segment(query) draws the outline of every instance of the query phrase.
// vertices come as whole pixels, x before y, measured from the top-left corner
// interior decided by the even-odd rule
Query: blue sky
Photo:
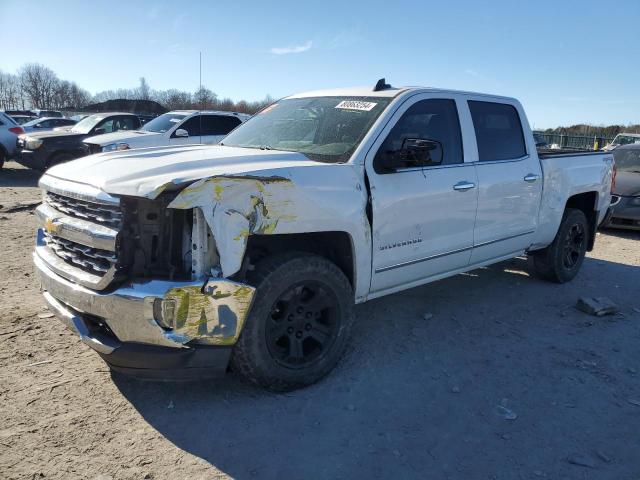
[[[203,83],[220,96],[257,101],[269,94],[276,97],[307,90],[340,86],[371,85],[383,75],[392,85],[423,85],[503,94],[519,98],[527,110],[530,122],[537,128],[584,122],[593,124],[640,123],[640,0],[608,2],[586,0],[524,1],[419,1],[351,2],[344,0],[259,2],[169,1],[28,1],[0,0],[0,70],[13,73],[25,62],[39,62],[52,68],[61,78],[72,80],[92,92],[123,87],[135,87],[144,75],[152,88],[194,90],[198,85],[198,52],[203,51]]]

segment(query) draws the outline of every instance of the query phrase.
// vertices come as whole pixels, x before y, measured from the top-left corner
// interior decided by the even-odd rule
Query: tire
[[[238,341],[234,347],[230,364],[232,370],[251,382],[269,390],[281,392],[290,391],[315,383],[331,371],[343,353],[348,340],[353,322],[353,311],[354,299],[351,285],[342,271],[333,263],[320,256],[303,253],[288,253],[271,256],[260,262],[252,272],[249,281],[256,289],[254,302]]]
[[[45,169],[46,170],[58,164],[66,162],[74,159],[75,157],[73,155],[66,153],[60,153],[54,155],[48,160],[46,164]]]
[[[566,209],[555,239],[548,247],[533,254],[534,267],[539,276],[547,280],[559,283],[565,283],[572,280],[577,274],[583,262],[587,248],[589,233],[588,223],[585,215],[581,210],[573,209]]]

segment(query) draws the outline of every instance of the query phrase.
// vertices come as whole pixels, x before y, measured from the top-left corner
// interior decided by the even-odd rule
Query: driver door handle
[[[466,191],[475,188],[475,183],[473,183],[466,181],[463,181],[459,182],[453,186],[453,189],[457,191]]]
[[[540,177],[540,175],[529,173],[531,174],[527,174],[524,178],[524,181],[529,182],[533,182],[537,181]]]

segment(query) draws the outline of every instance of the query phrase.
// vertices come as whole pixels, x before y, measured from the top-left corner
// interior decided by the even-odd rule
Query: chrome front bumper
[[[45,297],[52,311],[88,345],[103,354],[108,354],[121,342],[126,342],[182,349],[197,345],[230,346],[237,341],[251,306],[255,289],[250,286],[225,279],[210,279],[206,281],[188,282],[153,280],[138,283],[132,282],[108,293],[95,291],[70,281],[54,272],[40,255],[37,247],[33,255],[36,273]],[[163,328],[156,320],[158,309],[154,315],[154,303],[169,301],[172,307],[174,329]],[[89,335],[88,317],[96,317],[107,326],[115,338],[104,335]]]

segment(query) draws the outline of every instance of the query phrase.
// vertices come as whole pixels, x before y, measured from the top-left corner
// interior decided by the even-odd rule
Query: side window
[[[186,130],[189,134],[189,136],[201,136],[200,129],[201,116],[197,115],[192,117],[180,125],[178,128]]]
[[[402,168],[448,165],[463,163],[463,155],[460,125],[455,101],[450,99],[431,99],[417,102],[405,112],[392,129],[378,151],[374,160],[374,168],[377,173],[389,173]]]
[[[52,120],[46,120],[39,123],[42,128],[50,128],[54,126]]]
[[[522,127],[519,115],[514,106],[507,104],[479,101],[468,101],[477,141],[479,158],[480,161],[490,161],[515,159],[526,155],[526,151]]]
[[[236,117],[225,115],[204,115],[202,121],[202,135],[226,135],[238,125],[242,122]]]
[[[116,121],[113,118],[106,120],[97,125],[95,129],[104,129],[103,133],[110,133],[114,131],[114,121]]]
[[[124,130],[133,130],[134,128],[134,121],[133,117],[120,117],[115,119],[113,131]]]

